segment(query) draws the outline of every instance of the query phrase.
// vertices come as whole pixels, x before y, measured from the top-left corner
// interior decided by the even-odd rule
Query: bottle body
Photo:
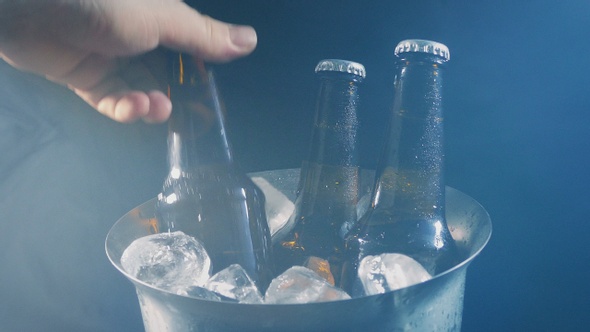
[[[346,276],[343,287],[350,291],[353,287],[359,262],[368,255],[375,255],[385,253],[399,253],[407,255],[421,263],[430,274],[434,275],[444,271],[458,263],[457,248],[448,229],[445,218],[445,192],[443,166],[443,129],[442,96],[443,65],[446,59],[437,54],[410,51],[398,53],[399,64],[395,80],[395,97],[385,146],[377,168],[375,185],[373,190],[371,206],[355,228],[347,235],[346,244],[349,260],[346,264]]]
[[[179,58],[171,57],[170,97],[173,104],[173,112],[169,121],[168,156],[170,171],[165,181],[158,203],[158,213],[171,231],[180,230],[200,240],[211,259],[213,274],[233,264],[240,264],[263,291],[273,277],[270,233],[264,208],[265,198],[261,190],[235,164],[226,132],[223,111],[212,73],[188,57],[180,54]]]
[[[294,265],[306,265],[309,259],[321,259],[329,264],[322,266],[329,282],[339,283],[342,264],[344,260],[344,235],[357,218],[356,210],[359,186],[359,173],[357,143],[357,134],[358,126],[357,109],[359,98],[359,86],[364,76],[362,65],[342,60],[323,60],[332,63],[359,66],[363,71],[363,76],[347,71],[316,69],[320,82],[308,158],[302,162],[300,178],[300,190],[295,202],[295,211],[292,217],[295,225],[288,235],[278,242],[275,248],[277,260],[277,271],[282,271]]]
[[[270,283],[273,276],[269,232],[264,211],[264,195],[248,177],[222,169],[218,169],[205,172],[183,176],[177,179],[167,178],[162,195],[167,202],[159,204],[159,214],[170,226],[170,231],[180,230],[198,239],[204,246],[211,259],[212,265],[212,274],[218,272],[232,264],[238,264],[244,268],[262,290]]]

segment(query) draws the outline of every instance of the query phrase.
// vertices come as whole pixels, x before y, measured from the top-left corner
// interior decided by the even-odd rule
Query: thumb
[[[199,57],[207,61],[224,62],[250,54],[255,49],[257,42],[257,36],[255,31],[251,26],[235,25],[225,23],[204,15],[182,2],[177,2],[175,6],[159,13],[158,20],[160,35],[160,44],[167,47],[183,51]]]

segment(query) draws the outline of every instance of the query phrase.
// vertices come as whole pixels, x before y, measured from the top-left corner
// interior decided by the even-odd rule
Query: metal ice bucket
[[[127,274],[123,269],[120,262],[121,255],[128,245],[136,239],[166,229],[159,226],[155,213],[155,199],[146,202],[127,213],[113,226],[106,238],[106,250],[111,263],[135,285],[146,331],[351,331],[457,331],[461,329],[464,289],[467,267],[485,246],[491,235],[491,222],[486,210],[473,199],[457,190],[446,187],[446,209],[448,225],[459,247],[468,253],[468,258],[453,268],[425,282],[413,286],[383,294],[341,301],[306,304],[258,305],[211,301],[181,296],[157,289]],[[299,174],[299,169],[284,169],[249,174],[253,177],[264,179],[291,200],[294,200]],[[364,171],[361,182],[365,194],[373,183],[372,171]]]

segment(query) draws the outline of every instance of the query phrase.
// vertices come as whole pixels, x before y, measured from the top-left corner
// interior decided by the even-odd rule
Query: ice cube
[[[241,266],[237,264],[233,264],[214,275],[206,282],[205,287],[209,290],[217,293],[227,298],[236,300],[240,303],[258,304],[263,302],[263,298],[256,285]]]
[[[284,227],[287,227],[291,216],[293,213],[295,208],[294,204],[287,196],[277,189],[265,179],[261,177],[252,177],[253,182],[263,191],[266,199],[265,208],[267,216],[267,219],[273,241],[275,241],[276,236],[280,236],[280,234],[284,234],[289,231]]]
[[[340,228],[339,235],[344,239],[350,230],[354,227],[356,223],[367,211],[370,206],[371,202],[371,192],[366,192],[361,196],[357,203],[356,208],[357,220],[348,220],[343,223]]]
[[[361,195],[359,200],[358,200],[356,208],[357,212],[357,218],[360,219],[366,213],[369,208],[371,204],[371,192],[367,192],[362,195]]]
[[[429,280],[433,277],[424,269],[422,265],[412,258],[403,254],[395,253],[385,253],[377,256],[368,255],[361,260],[358,270],[358,276],[364,288],[365,295],[369,295],[378,294],[406,287]]]
[[[322,277],[313,271],[305,267],[299,266],[293,266],[282,274],[274,279],[272,281],[266,292],[265,299],[266,303],[273,304],[307,303],[316,302],[321,302],[350,299],[350,296],[342,290],[331,285]]]
[[[138,279],[159,288],[175,293],[181,294],[186,293],[186,289],[192,286],[203,286],[210,276],[211,261],[202,244],[193,237],[187,235],[180,231],[154,234],[137,239],[128,246],[121,257],[121,263],[126,272]]]

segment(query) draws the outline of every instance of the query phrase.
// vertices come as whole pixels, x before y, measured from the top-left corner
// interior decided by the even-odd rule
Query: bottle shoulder
[[[161,195],[165,197],[172,195],[178,200],[187,199],[191,200],[212,201],[232,199],[251,199],[264,200],[264,194],[247,175],[241,173],[223,172],[208,172],[204,173],[184,173],[179,176],[173,176],[169,175],[164,182]]]

